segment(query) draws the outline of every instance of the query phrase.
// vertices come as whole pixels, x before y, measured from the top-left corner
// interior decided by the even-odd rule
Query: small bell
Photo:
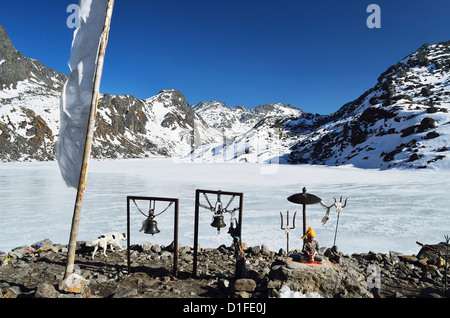
[[[224,221],[224,216],[221,214],[215,214],[213,218],[213,223],[212,221],[211,226],[217,228],[218,233],[220,233],[220,229],[226,227],[226,225]]]
[[[149,234],[153,235],[159,233],[160,233],[160,231],[157,227],[157,221],[153,219],[155,218],[152,216],[151,216],[144,221],[143,222],[142,227],[140,231],[144,231],[145,234]]]

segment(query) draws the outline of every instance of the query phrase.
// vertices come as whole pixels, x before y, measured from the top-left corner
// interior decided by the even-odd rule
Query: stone
[[[145,281],[142,286],[146,289],[157,289],[160,284],[159,280],[157,279],[150,279],[146,281]]]
[[[35,295],[35,298],[58,298],[58,297],[60,293],[56,290],[54,286],[50,284],[45,282],[38,285]]]
[[[162,251],[160,255],[161,257],[162,258],[169,258],[174,254],[171,252],[167,251],[163,251],[163,253]]]
[[[32,254],[30,251],[31,249],[31,247],[21,247],[13,249],[10,253],[9,251],[9,258],[21,259],[22,258],[26,256],[28,256]]]
[[[277,256],[286,256],[287,254],[287,252],[282,248],[280,248],[277,254]]]
[[[3,298],[10,299],[14,299],[18,297],[21,293],[21,291],[19,287],[17,286],[13,286],[8,288],[3,296]]]
[[[423,130],[436,128],[436,126],[437,124],[435,119],[428,117],[427,117],[423,119],[422,120],[420,124],[420,128]]]
[[[191,254],[193,253],[193,249],[191,247],[187,246],[180,246],[179,249],[179,253],[182,255]]]
[[[261,250],[260,246],[252,246],[254,247],[250,247],[250,250],[253,255],[258,255],[261,251]]]
[[[271,255],[271,251],[268,247],[267,245],[263,244],[261,247],[261,251],[262,255],[270,256]]]
[[[161,248],[158,244],[154,244],[151,248],[151,251],[155,253],[157,253],[161,252]]]
[[[404,261],[402,262],[414,263],[418,261],[417,257],[413,255],[398,255],[399,260]]]
[[[83,294],[88,292],[89,288],[88,289],[89,281],[85,279],[81,276],[77,274],[73,273],[75,274],[68,275],[70,276],[59,284],[59,289],[62,291],[69,293]]]
[[[432,132],[427,133],[425,137],[423,138],[426,139],[434,139],[440,136],[440,134],[439,133],[435,131],[430,131]]]
[[[235,292],[235,297],[239,298],[246,299],[250,298],[251,296],[248,292],[244,291],[238,291],[240,292]]]
[[[193,255],[189,254],[184,254],[182,258],[184,262],[188,263],[192,263],[193,261],[193,257],[194,259]]]
[[[252,292],[255,290],[256,286],[257,286],[255,280],[246,278],[236,279],[234,286],[235,291],[239,291]]]
[[[112,298],[130,298],[138,295],[138,290],[135,288],[122,288],[113,294]]]
[[[141,243],[142,250],[145,252],[147,252],[151,251],[152,246],[154,246],[149,242],[145,241]]]

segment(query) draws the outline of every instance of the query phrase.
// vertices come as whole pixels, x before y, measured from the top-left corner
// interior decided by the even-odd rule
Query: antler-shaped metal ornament
[[[336,208],[336,212],[339,214],[342,210],[342,209],[346,207],[347,202],[348,198],[345,199],[344,205],[342,205],[342,196],[341,196],[339,204],[336,199],[335,197],[334,199],[335,203],[330,206],[328,206],[324,203],[321,201],[320,203],[323,208],[326,209],[326,214],[321,221],[324,226],[329,219],[329,214],[330,210],[334,205]]]
[[[294,213],[293,222],[293,227],[289,227],[289,211],[287,211],[287,222],[286,227],[283,227],[283,216],[281,212],[280,211],[281,221],[281,230],[285,230],[287,239],[287,252],[289,252],[289,231],[295,229],[295,219],[297,211]]]
[[[334,204],[333,204],[329,206],[328,206],[324,203],[321,201],[319,202],[321,206],[325,209],[326,209],[326,213],[324,217],[321,220],[321,221],[324,226],[329,219],[329,217],[330,209],[334,206],[336,205]]]

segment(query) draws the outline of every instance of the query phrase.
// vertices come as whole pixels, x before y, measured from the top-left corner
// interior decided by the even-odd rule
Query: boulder
[[[261,251],[262,255],[269,256],[271,255],[271,251],[268,247],[267,245],[263,244],[261,247]]]
[[[427,117],[423,119],[422,120],[419,127],[420,127],[421,130],[424,130],[436,128],[437,125],[436,120],[432,119],[434,118]]]
[[[64,280],[59,284],[59,289],[62,291],[69,293],[82,294],[87,293],[89,289],[88,290],[89,281],[77,274],[72,274]]]
[[[35,298],[58,298],[58,297],[60,294],[55,288],[54,286],[46,282],[45,282],[38,285],[35,295]]]
[[[256,282],[252,279],[244,278],[240,278],[242,279],[237,279],[234,286],[235,291],[253,292],[256,288]]]

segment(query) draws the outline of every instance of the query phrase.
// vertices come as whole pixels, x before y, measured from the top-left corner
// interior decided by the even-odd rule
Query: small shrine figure
[[[321,263],[322,259],[318,256],[319,246],[318,242],[316,240],[316,236],[314,230],[310,227],[308,227],[307,233],[300,238],[305,241],[304,242],[304,243],[302,252],[308,257],[308,261],[309,263],[313,263],[315,261]]]

